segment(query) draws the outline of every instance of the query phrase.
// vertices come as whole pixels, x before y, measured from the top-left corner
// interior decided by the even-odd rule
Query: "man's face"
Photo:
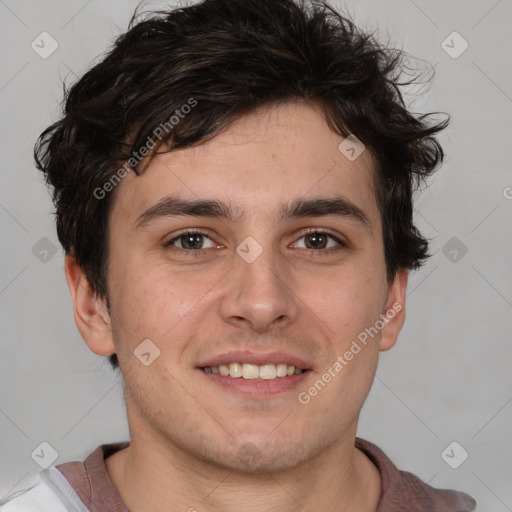
[[[108,282],[113,338],[125,381],[127,406],[132,439],[164,445],[214,464],[238,470],[273,471],[289,468],[314,457],[355,431],[359,412],[372,384],[383,330],[372,338],[337,372],[332,366],[366,328],[371,328],[390,305],[391,291],[387,284],[381,226],[372,177],[372,161],[367,151],[352,162],[337,149],[343,139],[330,131],[316,108],[294,102],[245,117],[205,145],[158,155],[141,176],[127,175],[117,189],[110,220]],[[255,380],[209,373],[202,368],[221,364],[254,362],[292,365],[308,370],[299,375]],[[189,201],[210,200],[230,206],[234,218],[194,215],[141,215],[161,201],[170,197]],[[325,216],[310,208],[308,215],[281,214],[296,201],[341,199],[351,202],[367,217],[368,225],[354,214],[331,213]],[[151,340],[145,359],[154,358],[153,343],[161,354],[147,367],[134,353],[143,340]],[[314,395],[307,392],[330,367],[331,380]],[[184,230],[201,233],[179,237]],[[245,371],[262,371],[248,366]]]

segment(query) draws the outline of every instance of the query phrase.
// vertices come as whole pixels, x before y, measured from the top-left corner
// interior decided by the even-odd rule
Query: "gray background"
[[[453,116],[450,128],[440,137],[447,154],[446,163],[416,201],[416,223],[431,240],[431,253],[435,253],[423,269],[411,275],[407,300],[407,320],[396,347],[383,354],[372,390],[363,410],[358,435],[379,445],[401,469],[408,470],[434,486],[467,491],[479,502],[478,511],[512,512],[512,345],[511,341],[512,291],[512,173],[509,166],[512,130],[511,1],[353,0],[343,3],[363,28],[377,29],[380,40],[387,40],[435,66],[436,75],[429,89],[411,88],[410,93],[423,92],[421,98],[406,97],[415,111],[443,111]],[[0,497],[22,488],[41,468],[30,455],[45,441],[58,452],[54,464],[85,458],[98,444],[129,439],[119,375],[111,371],[107,360],[90,352],[75,327],[71,302],[63,270],[63,255],[57,240],[49,195],[32,162],[32,146],[38,134],[57,117],[63,81],[74,82],[126,26],[137,2],[130,0],[76,0],[70,1],[0,0],[0,100],[2,172],[0,193],[1,251],[0,294],[2,335],[0,365]],[[43,59],[30,45],[46,30],[58,43],[57,51]],[[445,452],[453,466],[461,462],[464,448],[470,456],[455,470],[440,455],[454,440],[461,445]],[[456,30],[470,46],[457,59],[447,54],[461,51],[463,40],[448,36]]]

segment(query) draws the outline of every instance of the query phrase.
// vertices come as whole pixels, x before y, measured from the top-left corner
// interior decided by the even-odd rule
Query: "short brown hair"
[[[404,52],[382,46],[326,3],[285,0],[205,0],[185,8],[153,12],[140,19],[136,10],[127,32],[118,37],[112,49],[65,93],[63,116],[40,135],[34,150],[35,161],[53,192],[58,237],[66,253],[73,253],[98,296],[107,298],[108,218],[115,195],[115,182],[128,167],[139,175],[139,160],[132,156],[152,138],[159,127],[172,125],[156,143],[153,152],[165,145],[171,150],[203,143],[228,128],[233,121],[261,107],[293,100],[306,100],[320,104],[331,129],[344,137],[354,134],[370,151],[377,163],[377,201],[382,219],[387,277],[390,283],[399,267],[415,269],[428,257],[428,243],[413,224],[412,191],[443,161],[443,150],[434,135],[448,125],[449,117],[441,122],[427,124],[429,114],[415,115],[408,111],[399,87],[414,80],[400,83]],[[197,104],[174,125],[169,119],[191,99]],[[119,364],[114,354],[109,358],[114,367]]]

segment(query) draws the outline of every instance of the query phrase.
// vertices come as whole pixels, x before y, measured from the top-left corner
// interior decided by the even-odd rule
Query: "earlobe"
[[[383,314],[385,324],[382,330],[380,345],[380,351],[386,351],[392,348],[396,343],[399,333],[402,328],[405,321],[405,302],[409,269],[402,268],[398,269],[392,284],[389,288],[386,305],[386,310]]]
[[[110,355],[116,352],[112,337],[110,316],[107,310],[104,300],[99,299],[97,295],[93,290],[83,270],[72,255],[68,254],[65,259],[65,272],[68,285],[72,298],[75,322],[80,333],[91,351],[99,355],[106,356]]]

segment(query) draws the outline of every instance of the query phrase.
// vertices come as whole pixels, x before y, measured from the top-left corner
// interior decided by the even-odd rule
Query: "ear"
[[[73,304],[75,322],[80,333],[91,351],[99,355],[108,356],[116,352],[111,333],[111,322],[105,301],[101,299],[94,293],[88,280],[83,270],[72,255],[70,254],[65,257],[65,269],[66,279],[71,293]]]
[[[385,311],[383,312],[385,325],[382,330],[380,345],[380,351],[386,351],[392,348],[396,343],[399,333],[403,326],[405,319],[405,302],[408,276],[409,272],[407,268],[399,268],[388,291]]]

